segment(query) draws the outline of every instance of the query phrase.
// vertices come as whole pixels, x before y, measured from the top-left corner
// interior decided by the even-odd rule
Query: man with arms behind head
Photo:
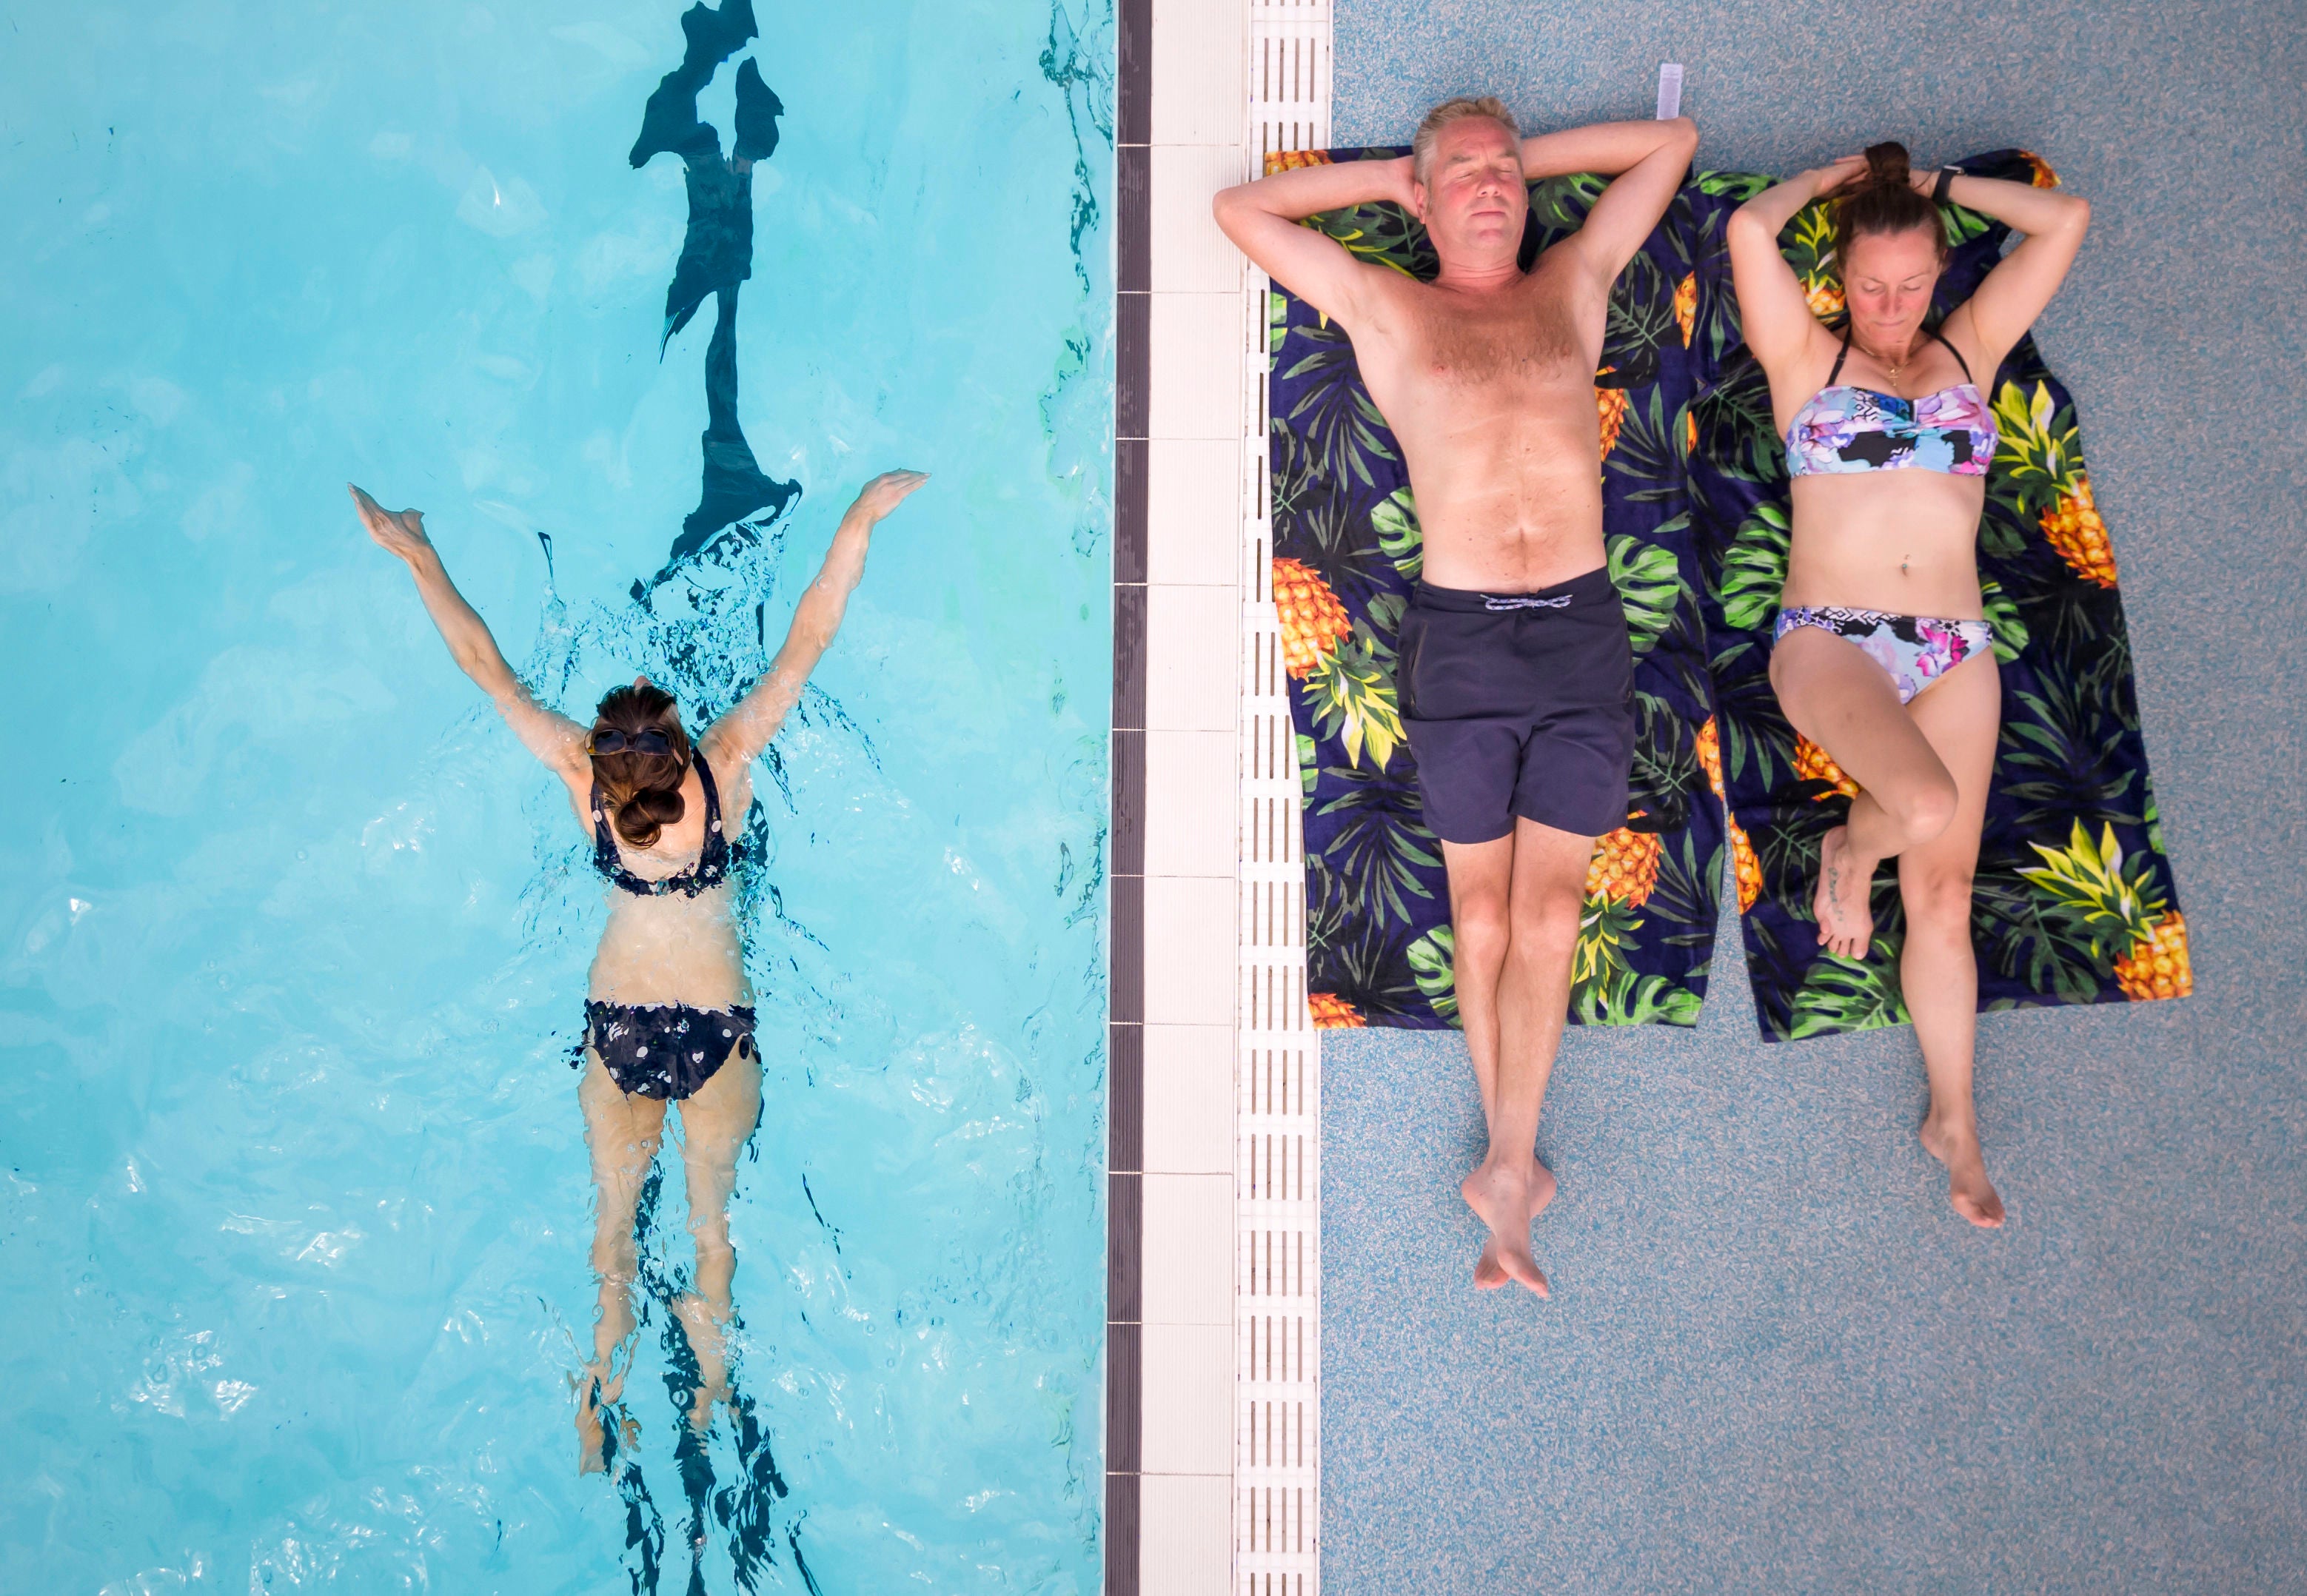
[[[1533,1154],[1539,1109],[1564,1025],[1592,838],[1624,823],[1633,743],[1631,648],[1603,545],[1599,419],[1592,390],[1612,283],[1665,212],[1695,151],[1696,130],[1687,119],[1598,125],[1522,140],[1504,104],[1489,98],[1445,102],[1420,124],[1411,158],[1305,167],[1222,192],[1214,203],[1220,227],[1269,275],[1347,330],[1368,390],[1400,442],[1424,534],[1424,567],[1399,638],[1397,686],[1430,825],[1442,842],[1451,896],[1458,1003],[1489,1130],[1488,1154],[1461,1189],[1491,1233],[1475,1272],[1476,1284],[1548,1290],[1529,1247],[1530,1223],[1552,1197],[1556,1181]],[[1441,264],[1430,284],[1359,260],[1299,219],[1376,200],[1404,204],[1426,225]],[[1582,171],[1616,176],[1580,231],[1546,251],[1526,274],[1517,264],[1527,210],[1525,179]]]

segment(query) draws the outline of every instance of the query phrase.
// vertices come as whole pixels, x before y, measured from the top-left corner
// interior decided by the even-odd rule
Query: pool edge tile
[[[1150,394],[1150,155],[1145,147],[1152,127],[1153,0],[1117,0],[1114,492],[1111,873],[1110,877],[1108,1289],[1102,1536],[1105,1596],[1138,1596],[1142,1559],[1140,1481],[1144,1390],[1141,1348],[1142,1240],[1144,939],[1145,737],[1147,625],[1147,426]]]

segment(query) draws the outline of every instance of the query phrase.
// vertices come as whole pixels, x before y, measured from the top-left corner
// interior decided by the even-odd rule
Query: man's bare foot
[[[710,1427],[713,1406],[729,1396],[723,1325],[702,1297],[693,1292],[682,1292],[673,1300],[673,1309],[680,1319],[699,1368],[699,1383],[692,1396],[690,1420],[692,1429],[701,1434]]]
[[[1949,1199],[1958,1214],[1979,1228],[1998,1228],[2004,1223],[2005,1210],[1985,1170],[1981,1146],[1974,1129],[1959,1131],[1941,1127],[1927,1117],[1919,1129],[1919,1138],[1926,1150],[1947,1168],[1949,1174]]]
[[[1548,1294],[1548,1283],[1531,1253],[1528,1239],[1531,1204],[1532,1170],[1497,1165],[1487,1160],[1462,1182],[1462,1196],[1490,1231],[1490,1240],[1485,1254],[1494,1257],[1509,1279],[1543,1297]]]
[[[1848,826],[1842,826],[1827,832],[1822,841],[1819,881],[1813,905],[1822,950],[1848,958],[1865,958],[1872,940],[1871,903],[1871,871],[1861,880],[1849,852]]]
[[[580,1475],[605,1472],[611,1461],[604,1415],[613,1416],[618,1425],[618,1447],[629,1451],[639,1445],[639,1423],[615,1406],[615,1390],[604,1396],[602,1382],[587,1370],[571,1377],[571,1385],[579,1399],[575,1422],[578,1436]],[[612,1384],[621,1386],[621,1378]]]
[[[1542,1162],[1533,1157],[1531,1181],[1531,1220],[1534,1222],[1557,1194],[1557,1181]],[[1501,1288],[1509,1283],[1509,1276],[1497,1257],[1494,1243],[1486,1241],[1474,1271],[1474,1283],[1479,1290],[1489,1291]]]

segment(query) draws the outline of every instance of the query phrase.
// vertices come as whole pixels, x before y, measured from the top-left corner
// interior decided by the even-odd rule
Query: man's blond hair
[[[1442,129],[1455,122],[1474,117],[1488,118],[1504,128],[1512,136],[1519,139],[1519,127],[1513,115],[1502,100],[1494,96],[1453,98],[1435,107],[1426,116],[1415,133],[1412,148],[1413,175],[1420,184],[1428,182],[1432,149]]]

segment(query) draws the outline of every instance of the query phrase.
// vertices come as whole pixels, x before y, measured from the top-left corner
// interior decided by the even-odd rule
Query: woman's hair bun
[[[1876,186],[1907,186],[1910,181],[1910,162],[1908,149],[1900,142],[1891,141],[1870,145],[1864,152],[1869,167],[1868,182]]]
[[[640,788],[631,793],[617,808],[614,819],[615,828],[627,842],[639,849],[654,845],[665,826],[679,821],[685,811],[685,804],[678,785]]]
[[[1853,242],[1866,236],[1928,230],[1943,262],[1947,244],[1934,200],[1912,187],[1908,153],[1904,144],[1890,140],[1870,145],[1864,153],[1869,167],[1866,176],[1830,196],[1830,208],[1833,219],[1836,272],[1841,275]]]
[[[596,734],[613,729],[628,735],[656,731],[665,736],[669,751],[660,754],[628,751],[592,754],[593,770],[612,813],[615,832],[630,846],[646,849],[656,843],[664,827],[679,821],[686,811],[681,790],[692,754],[673,696],[652,684],[617,687],[604,696],[596,708]]]

